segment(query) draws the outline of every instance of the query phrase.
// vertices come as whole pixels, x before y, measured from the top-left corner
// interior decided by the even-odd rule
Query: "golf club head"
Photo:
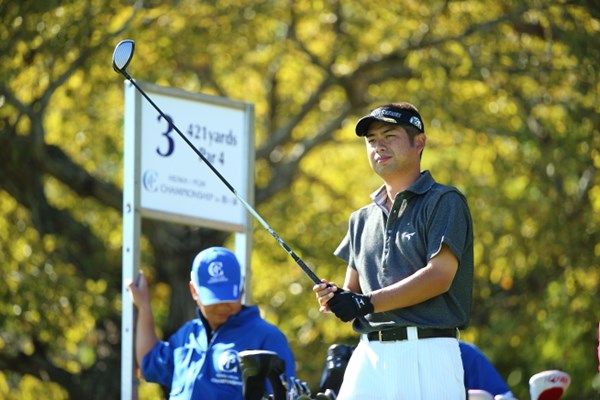
[[[476,389],[469,389],[468,392],[468,400],[494,400],[494,399],[493,395],[488,392],[484,390]]]
[[[324,393],[327,389],[331,389],[337,393],[340,389],[348,362],[354,350],[354,346],[342,344],[333,344],[328,349],[324,368],[322,374],[319,391]]]
[[[295,379],[295,382],[294,382],[297,386],[301,395],[305,395],[309,397],[309,399],[312,393],[307,383],[298,379]]]
[[[529,381],[530,391],[530,396],[531,400],[556,400],[561,399],[562,395],[569,385],[571,380],[570,376],[568,373],[558,370],[546,370],[548,371],[543,371],[532,376]]]
[[[123,74],[126,68],[130,62],[133,56],[135,45],[135,41],[128,39],[123,40],[117,44],[114,50],[112,60],[113,69],[117,72]]]
[[[243,391],[245,400],[254,400],[262,399],[266,389],[265,384],[265,379],[268,379],[271,384],[275,400],[284,399],[287,391],[284,385],[286,381],[285,374],[285,361],[278,356],[276,352],[265,350],[247,350],[238,353],[243,382]]]
[[[297,395],[301,395],[304,394],[303,391],[303,387],[300,380],[296,378],[295,377],[292,381],[293,388],[293,392],[297,394]]]

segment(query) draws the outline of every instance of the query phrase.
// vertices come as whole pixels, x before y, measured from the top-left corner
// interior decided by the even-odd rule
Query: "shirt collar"
[[[405,190],[405,192],[409,192],[418,195],[424,194],[426,192],[435,184],[435,180],[433,178],[429,170],[423,170],[418,179]],[[387,193],[384,184],[377,189],[370,196],[374,203],[380,208],[387,214],[388,212],[386,207],[387,197]]]

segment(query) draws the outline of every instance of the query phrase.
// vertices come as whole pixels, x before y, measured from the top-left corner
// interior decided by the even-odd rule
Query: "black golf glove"
[[[366,315],[374,311],[374,307],[371,301],[371,295],[364,295],[339,289],[335,292],[334,297],[329,300],[327,304],[332,312],[341,320],[344,322],[350,321],[358,317]]]

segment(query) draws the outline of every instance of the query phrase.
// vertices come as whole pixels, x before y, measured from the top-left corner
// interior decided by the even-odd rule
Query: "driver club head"
[[[570,384],[571,378],[569,374],[560,370],[545,370],[534,375],[529,379],[530,391],[530,396],[531,400],[559,400]]]
[[[119,42],[116,46],[113,53],[112,60],[113,69],[118,73],[125,74],[125,69],[130,62],[133,56],[135,45],[135,41],[128,39],[126,39]]]

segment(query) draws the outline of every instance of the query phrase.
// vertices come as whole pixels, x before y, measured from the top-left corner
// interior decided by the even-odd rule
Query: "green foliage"
[[[119,393],[121,286],[121,224],[123,80],[111,70],[110,58],[114,45],[122,38],[136,39],[136,55],[128,71],[138,80],[254,103],[256,114],[256,207],[262,216],[320,277],[342,283],[345,266],[331,254],[345,233],[348,213],[370,201],[368,197],[381,183],[368,168],[363,142],[352,133],[356,119],[374,105],[394,100],[409,100],[418,106],[425,120],[428,141],[422,164],[441,182],[457,185],[468,197],[475,223],[476,282],[472,324],[462,335],[484,350],[520,398],[528,398],[527,379],[543,369],[562,368],[574,377],[565,399],[597,398],[596,348],[600,278],[600,179],[600,104],[598,83],[600,11],[593,2],[487,1],[438,2],[244,1],[199,2],[190,0],[162,2],[79,1],[11,2],[0,2],[0,137],[0,265],[6,282],[0,288],[0,398],[117,398]],[[319,314],[310,281],[265,230],[255,224],[250,292],[266,318],[283,329],[297,355],[299,377],[317,388],[327,348],[332,343],[355,343],[357,335],[330,315]],[[153,285],[153,303],[160,335],[166,335],[192,313],[185,286],[190,260],[199,248],[225,242],[227,235],[200,229],[145,222],[142,265]],[[159,397],[158,387],[141,382],[140,393],[143,398]]]

